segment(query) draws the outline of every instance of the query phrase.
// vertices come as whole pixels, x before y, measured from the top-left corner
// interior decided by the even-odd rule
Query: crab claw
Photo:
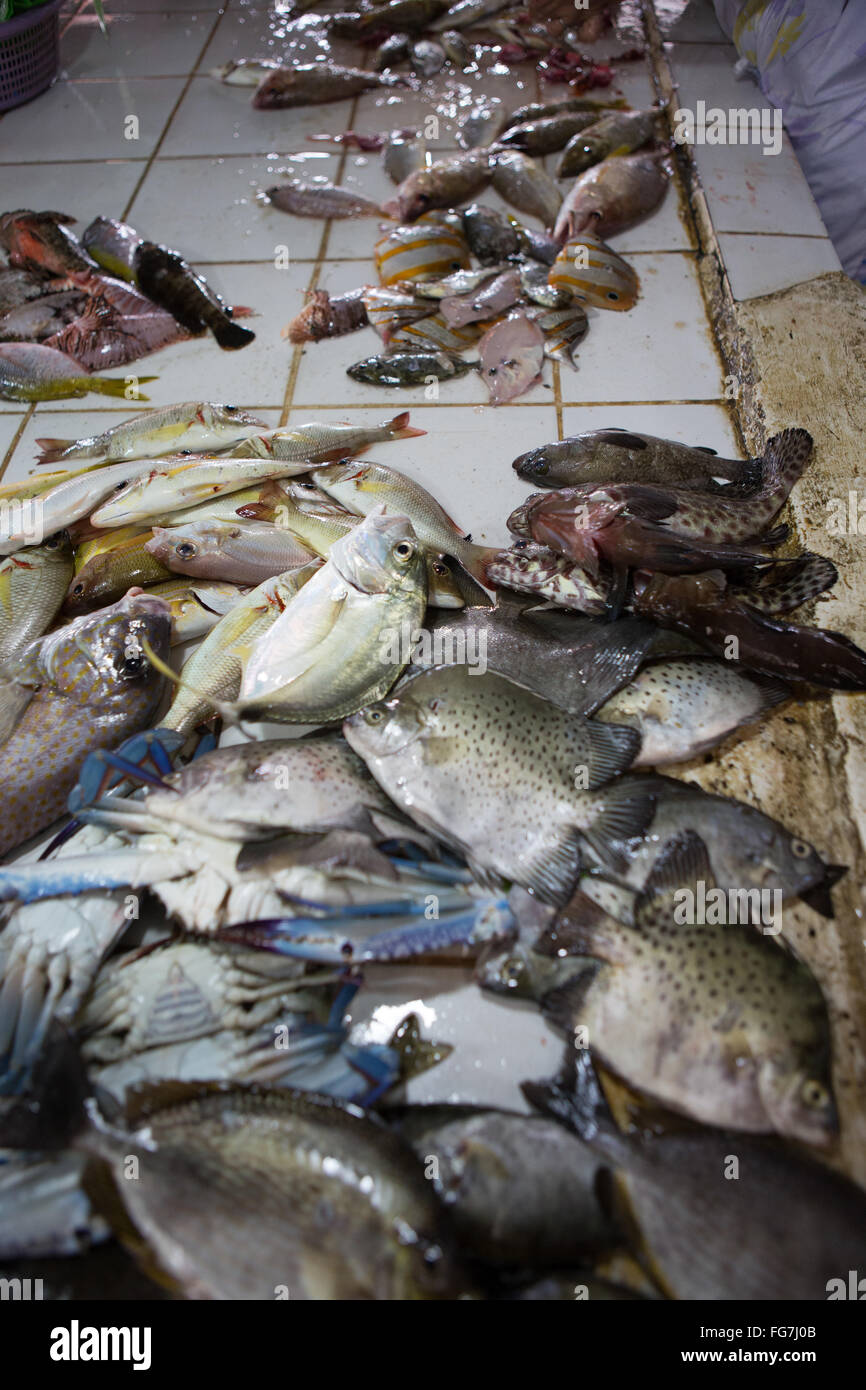
[[[172,790],[164,778],[172,773],[173,767],[170,755],[178,751],[186,741],[186,736],[170,729],[159,728],[135,735],[123,742],[117,750],[99,749],[89,754],[84,761],[79,778],[68,799],[68,811],[73,814],[98,801],[122,782],[127,780],[165,790]]]

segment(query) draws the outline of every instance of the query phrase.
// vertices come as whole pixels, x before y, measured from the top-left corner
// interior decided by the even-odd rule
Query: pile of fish
[[[302,20],[305,36],[316,7],[306,3],[294,4],[286,22],[287,51],[284,60],[271,58],[231,60],[210,74],[227,85],[255,88],[251,103],[258,109],[278,109],[343,100],[375,88],[402,84],[391,70],[407,63],[422,82],[449,68],[473,72],[487,59],[510,68],[532,63],[544,82],[569,86],[577,93],[608,86],[614,79],[613,63],[589,59],[579,46],[601,38],[617,5],[611,0],[584,0],[576,7],[570,5],[558,16],[550,5],[515,5],[512,0],[387,0],[383,3],[362,2],[356,10],[317,16],[326,36],[355,41],[374,50],[371,68],[347,68],[335,63],[294,63],[291,50],[294,22]],[[628,61],[644,56],[638,48],[618,58]]]
[[[295,344],[341,336],[372,325],[386,350],[347,369],[357,381],[396,387],[445,381],[479,369],[495,406],[518,397],[539,379],[545,357],[574,367],[594,310],[629,310],[637,301],[640,285],[634,269],[603,239],[625,229],[659,205],[669,181],[662,148],[643,151],[656,135],[656,112],[605,108],[584,97],[522,107],[508,115],[502,107],[478,106],[462,123],[465,152],[429,160],[424,141],[398,132],[385,144],[385,167],[398,186],[395,197],[381,207],[349,187],[294,181],[268,190],[270,202],[293,215],[329,218],[388,215],[399,224],[384,231],[373,249],[380,285],[365,285],[336,298],[317,288],[284,333]],[[521,214],[540,220],[545,230],[536,231],[482,203],[471,202],[489,186]],[[559,177],[575,177],[564,198],[539,159],[560,150]],[[340,139],[363,139],[349,132]]]
[[[819,555],[775,559],[776,517],[812,455],[807,431],[787,429],[747,461],[623,430],[601,430],[537,448],[513,463],[520,476],[545,486],[511,515],[512,549],[475,545],[415,478],[362,456],[371,445],[417,437],[405,413],[378,425],[310,423],[273,429],[236,408],[197,401],[143,413],[87,440],[41,439],[43,468],[2,490],[0,757],[7,799],[0,877],[0,1260],[77,1253],[134,1228],[133,1251],[181,1297],[298,1298],[824,1297],[826,1281],[866,1252],[866,1198],[787,1141],[825,1151],[836,1139],[830,1024],[822,989],[785,934],[784,905],[797,899],[831,916],[831,888],[843,872],[793,830],[750,807],[659,772],[713,748],[805,689],[866,690],[866,655],[845,637],[781,618],[836,582],[834,565]],[[403,1083],[449,1054],[409,1013],[383,1041],[352,1032],[367,973],[471,962],[482,990],[533,1002],[568,1041],[561,1075],[523,1088],[536,1117],[465,1106],[406,1106]],[[734,1153],[743,1167],[735,1201],[720,1156]],[[168,652],[189,637],[205,638],[174,671]],[[316,730],[304,737],[273,737],[260,721]],[[141,1182],[118,1181],[130,1155],[141,1155]],[[63,817],[48,846],[20,847]],[[220,718],[236,740],[214,740]]]
[[[91,392],[131,399],[148,399],[131,393],[129,378],[90,375],[97,371],[126,365],[169,344],[210,331],[222,349],[244,348],[256,335],[235,320],[253,313],[249,308],[230,307],[178,253],[145,239],[128,225],[98,216],[79,238],[69,228],[75,219],[63,213],[21,210],[0,215],[0,241],[9,262],[0,268],[0,398],[27,402],[83,396]],[[145,375],[137,383],[156,379]]]

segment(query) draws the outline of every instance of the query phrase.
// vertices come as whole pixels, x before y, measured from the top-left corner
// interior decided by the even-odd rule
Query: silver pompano
[[[713,748],[737,730],[760,719],[767,711],[789,698],[791,691],[781,681],[744,671],[708,656],[677,660],[664,660],[649,665],[598,710],[597,719],[636,728],[642,736],[641,750],[633,767],[650,767],[685,761]]]
[[[407,518],[373,513],[332,547],[328,560],[287,607],[245,662],[237,709],[245,717],[268,717],[282,722],[327,723],[340,719],[387,692],[409,660],[409,651],[403,635],[406,624],[412,631],[420,625],[427,605],[426,557]]]
[[[653,809],[637,778],[626,793],[612,779],[629,765],[637,747],[634,731],[599,725],[566,713],[526,689],[500,676],[457,665],[425,671],[407,680],[392,698],[362,710],[343,725],[346,736],[385,791],[416,821],[465,855],[477,873],[518,883],[549,902],[561,902],[568,894],[582,859],[582,845],[588,836],[604,858],[619,841],[641,833]],[[598,739],[602,727],[611,739]]]
[[[270,577],[307,564],[314,558],[312,552],[305,548],[287,529],[264,522],[239,521],[235,524],[217,521],[196,523],[174,528],[154,528],[152,539],[146,542],[146,549],[174,572],[209,579],[220,579],[235,583],[256,585]]]
[[[186,402],[145,412],[91,437],[78,440],[40,438],[36,440],[42,451],[39,463],[46,463],[69,459],[101,459],[107,461],[153,457],[186,449],[198,452],[219,449],[266,428],[266,423],[238,407],[202,402]]]

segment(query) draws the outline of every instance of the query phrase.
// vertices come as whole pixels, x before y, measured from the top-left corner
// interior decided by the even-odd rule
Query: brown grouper
[[[116,604],[76,620],[28,646],[5,667],[6,679],[37,690],[8,740],[0,748],[0,781],[5,791],[5,813],[0,831],[0,854],[6,853],[55,821],[63,812],[85,756],[97,748],[116,748],[124,739],[152,724],[163,690],[163,677],[149,664],[143,648],[143,639],[165,661],[170,641],[170,610],[164,601],[133,588]]]

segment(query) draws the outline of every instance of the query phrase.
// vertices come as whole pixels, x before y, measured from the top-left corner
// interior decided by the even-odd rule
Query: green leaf
[[[92,0],[93,5],[101,31],[106,38],[108,37],[108,29],[106,23],[103,4],[103,0]]]

